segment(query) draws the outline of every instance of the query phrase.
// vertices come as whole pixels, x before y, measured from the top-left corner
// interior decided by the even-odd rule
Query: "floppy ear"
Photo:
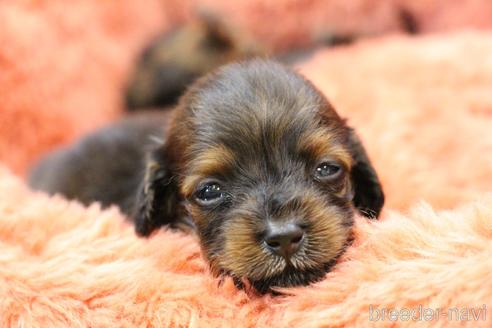
[[[349,143],[351,152],[354,162],[351,172],[351,176],[353,187],[354,196],[353,200],[354,206],[358,209],[361,214],[370,218],[377,218],[379,215],[384,203],[384,194],[376,172],[371,164],[364,148],[360,140],[353,129],[350,129]]]
[[[138,235],[143,236],[148,236],[157,228],[163,225],[170,224],[177,219],[178,193],[178,187],[174,177],[170,171],[170,166],[165,157],[164,145],[150,153],[146,161],[145,174],[139,188],[134,211],[134,219],[135,229]]]
[[[223,50],[229,49],[233,47],[233,41],[228,31],[226,26],[220,22],[217,18],[209,15],[204,15],[200,18],[202,18],[204,26],[206,33],[206,37],[205,39],[206,45],[212,49]]]

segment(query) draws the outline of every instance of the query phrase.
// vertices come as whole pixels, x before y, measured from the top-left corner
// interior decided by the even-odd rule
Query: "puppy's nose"
[[[287,224],[275,224],[270,225],[266,235],[264,239],[266,245],[270,251],[287,259],[291,257],[299,248],[303,240],[304,232],[302,228],[295,224],[291,223]]]

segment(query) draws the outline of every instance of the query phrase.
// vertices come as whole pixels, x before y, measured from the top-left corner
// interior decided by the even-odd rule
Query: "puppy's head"
[[[140,57],[135,70],[128,85],[126,96],[126,103],[129,110],[135,110],[146,107],[161,107],[175,105],[178,99],[183,93],[188,85],[192,83],[195,79],[228,62],[257,55],[263,52],[260,47],[242,33],[240,33],[223,22],[212,16],[203,14],[197,19],[177,29],[165,34],[153,41]]]
[[[149,160],[147,176],[141,193],[140,210],[136,217],[137,232],[145,236],[159,226],[170,222],[185,209],[193,219],[202,247],[214,273],[231,275],[238,280],[247,279],[259,292],[266,292],[272,287],[301,285],[320,279],[329,269],[350,242],[354,208],[373,218],[377,217],[383,204],[383,195],[379,181],[356,135],[337,114],[320,92],[301,76],[274,62],[256,60],[226,66],[196,83],[180,102],[167,142]]]

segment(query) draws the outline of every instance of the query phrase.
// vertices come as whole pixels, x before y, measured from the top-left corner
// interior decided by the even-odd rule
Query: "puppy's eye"
[[[217,183],[213,182],[210,182],[201,187],[196,193],[195,196],[198,202],[204,205],[208,205],[214,203],[219,200],[223,198],[225,194],[222,190],[221,186]]]
[[[342,170],[341,166],[335,163],[326,162],[322,162],[316,169],[315,172],[315,176],[319,179],[324,179],[322,180],[335,178],[337,177],[341,174]]]

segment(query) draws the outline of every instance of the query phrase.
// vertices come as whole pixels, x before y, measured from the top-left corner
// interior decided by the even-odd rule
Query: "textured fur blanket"
[[[396,326],[449,326],[490,327],[492,323],[492,159],[492,32],[475,32],[435,35],[412,38],[396,36],[364,41],[350,47],[321,51],[300,68],[328,97],[337,109],[359,132],[382,179],[387,196],[387,204],[381,220],[375,223],[357,217],[355,243],[323,281],[311,286],[286,290],[286,295],[279,297],[247,295],[227,279],[220,283],[210,275],[193,237],[163,230],[148,240],[138,238],[116,208],[102,211],[96,204],[86,208],[74,202],[29,191],[22,179],[12,173],[23,174],[34,158],[47,149],[70,140],[119,115],[118,96],[130,63],[139,45],[162,25],[155,1],[147,8],[138,5],[138,1],[123,0],[117,5],[111,1],[96,7],[92,1],[73,1],[83,14],[79,17],[55,0],[49,6],[42,2],[0,3],[0,31],[9,31],[0,35],[0,82],[0,253],[0,326],[51,327],[83,326],[98,327],[133,326],[228,326],[239,327]],[[93,24],[86,24],[87,17],[96,17]],[[54,55],[51,47],[60,47],[60,52]]]
[[[363,217],[357,220],[357,244],[348,251],[336,269],[321,282],[313,286],[287,291],[293,295],[282,297],[251,297],[236,289],[229,279],[220,285],[208,273],[194,238],[163,230],[149,240],[138,239],[116,210],[101,211],[96,205],[88,208],[61,199],[31,194],[21,182],[2,169],[0,175],[0,321],[3,326],[74,327],[79,326],[102,327],[129,326],[226,326],[237,327],[268,326],[302,327],[382,324],[389,327],[395,323],[388,318],[375,321],[384,309],[418,309],[419,305],[431,309],[478,309],[486,305],[489,311],[492,304],[492,282],[489,275],[492,269],[492,197],[486,197],[451,211],[435,212],[427,203],[416,206],[407,214],[391,212],[381,222],[370,224]],[[431,327],[457,324],[456,318],[437,317],[420,323]],[[485,319],[463,321],[471,327],[490,327],[490,312]],[[416,321],[404,321],[400,318],[399,324],[413,326]]]

